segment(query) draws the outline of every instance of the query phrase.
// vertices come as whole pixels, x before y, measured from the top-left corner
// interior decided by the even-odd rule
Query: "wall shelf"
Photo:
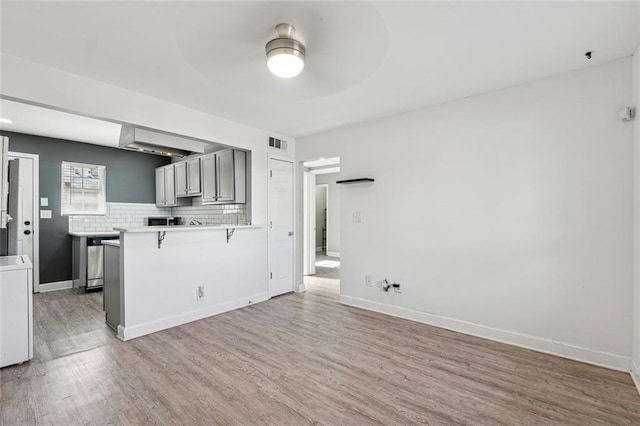
[[[338,184],[352,184],[357,183],[374,182],[374,179],[372,178],[358,178],[356,179],[341,180],[335,182]]]

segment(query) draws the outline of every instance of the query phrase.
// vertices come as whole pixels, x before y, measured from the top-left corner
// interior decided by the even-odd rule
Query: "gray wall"
[[[40,197],[49,197],[49,207],[44,208],[52,210],[52,219],[40,219],[40,282],[44,283],[71,280],[71,238],[68,234],[68,218],[60,216],[61,165],[62,161],[70,161],[105,165],[107,177],[106,186],[106,202],[155,203],[155,168],[170,163],[169,158],[95,145],[11,132],[0,132],[0,134],[9,137],[9,151],[39,154],[39,185]]]
[[[340,194],[341,186],[335,183],[339,178],[339,173],[330,173],[332,174],[318,175],[316,177],[316,184],[328,184],[328,243],[327,252],[330,254],[340,254],[340,231],[341,227],[340,220]]]

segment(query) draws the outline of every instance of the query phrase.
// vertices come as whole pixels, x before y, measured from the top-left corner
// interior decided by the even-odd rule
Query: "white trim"
[[[309,194],[308,190],[309,172],[303,170],[303,182],[302,189],[303,187],[302,199],[303,221],[302,219],[303,229],[302,228],[303,236],[303,276],[309,275],[309,268],[310,264],[308,252],[309,243],[310,235],[309,216],[308,209],[309,202],[308,198]]]
[[[631,361],[631,371],[630,373],[633,381],[639,394],[640,394],[640,369],[633,359]]]
[[[299,293],[304,292],[306,291],[306,287],[304,283],[303,283],[296,286],[295,292]]]
[[[340,253],[338,252],[333,252],[327,251],[326,255],[330,257],[335,257],[339,258],[340,257]]]
[[[305,189],[308,193],[308,207],[309,239],[307,248],[307,254],[309,263],[308,274],[313,276],[316,272],[315,264],[316,260],[316,234],[315,230],[316,226],[316,176],[309,174],[308,185]]]
[[[73,280],[65,280],[67,281],[62,281],[47,283],[40,284],[39,292],[43,293],[46,292],[56,291],[60,290],[71,289],[73,286]]]
[[[31,259],[33,267],[32,277],[33,279],[33,292],[37,293],[41,291],[40,281],[39,254],[39,243],[40,237],[39,214],[40,207],[39,188],[39,155],[35,154],[9,151],[7,155],[19,158],[31,159],[33,161],[32,174],[33,217],[33,233],[34,237],[32,242],[33,248],[33,259]]]
[[[491,327],[429,313],[420,312],[396,306],[371,301],[355,297],[340,295],[339,300],[342,304],[364,309],[419,322],[454,331],[533,350],[574,360],[620,371],[629,372],[631,368],[631,357],[609,353],[543,338]]]
[[[133,326],[118,326],[118,337],[122,340],[129,340],[163,330],[226,312],[265,301],[270,298],[267,292],[263,292],[254,295],[229,302],[210,306],[200,309],[172,316]]]

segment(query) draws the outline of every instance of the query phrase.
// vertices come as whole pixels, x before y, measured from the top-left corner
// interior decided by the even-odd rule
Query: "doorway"
[[[9,164],[9,199],[8,212],[13,220],[7,224],[7,229],[2,231],[2,254],[15,255],[27,255],[31,261],[33,266],[33,289],[34,293],[40,292],[39,277],[39,220],[38,215],[39,209],[38,205],[39,197],[39,156],[35,154],[8,152]]]
[[[315,239],[316,245],[315,250],[317,254],[320,253],[326,255],[327,249],[328,227],[328,184],[316,184],[315,197],[316,200],[315,205],[315,221],[316,225],[315,234]]]
[[[336,182],[339,178],[339,157],[330,158],[304,162],[303,194],[304,208],[304,264],[305,286],[310,285],[314,286],[319,285],[326,288],[331,287],[339,292],[340,264],[340,187]]]

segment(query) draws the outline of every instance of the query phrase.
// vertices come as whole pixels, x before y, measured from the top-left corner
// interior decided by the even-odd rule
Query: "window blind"
[[[61,215],[106,215],[106,166],[67,162],[62,162],[61,173],[62,178],[61,193]]]

